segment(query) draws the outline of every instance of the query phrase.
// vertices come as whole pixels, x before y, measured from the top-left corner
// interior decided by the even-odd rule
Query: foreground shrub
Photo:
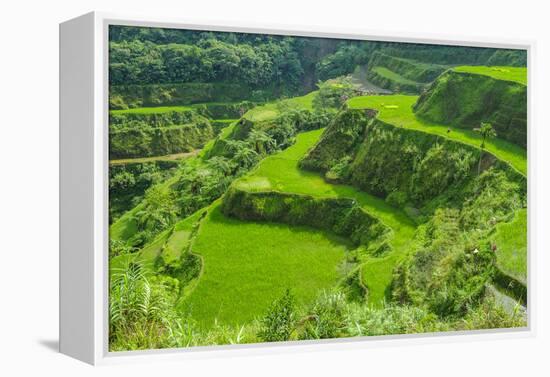
[[[346,321],[348,313],[348,308],[345,295],[341,292],[323,292],[308,312],[307,316],[300,320],[302,327],[300,337],[302,339],[322,339],[337,338],[346,335],[345,331],[347,327]]]
[[[447,331],[451,329],[451,325],[439,320],[437,316],[420,307],[389,305],[381,309],[377,309],[367,306],[356,306],[351,307],[346,322],[348,327],[347,332],[348,336],[371,336],[405,334],[414,334],[430,332]]]
[[[178,280],[167,277],[149,278],[142,264],[129,262],[123,268],[113,271],[110,279],[109,314],[109,339],[111,351],[135,349],[151,349],[167,347],[171,346],[171,326],[175,317],[174,306],[178,288]]]
[[[411,256],[396,269],[392,286],[392,294],[395,301],[402,303],[408,303],[419,306],[427,305],[431,311],[443,317],[464,315],[468,307],[477,305],[483,297],[485,286],[491,279],[494,271],[494,254],[487,243],[479,239],[473,234],[463,232],[459,226],[459,211],[451,209],[439,209],[426,225],[421,227],[419,235],[420,245]]]
[[[262,340],[267,342],[282,341],[289,340],[295,325],[295,305],[294,298],[289,290],[287,289],[284,295],[279,299],[274,302],[261,322],[261,328],[257,336]]]

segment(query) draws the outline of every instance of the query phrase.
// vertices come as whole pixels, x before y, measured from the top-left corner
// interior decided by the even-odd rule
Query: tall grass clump
[[[287,289],[282,297],[273,302],[266,315],[261,322],[261,328],[257,336],[262,340],[267,342],[284,341],[289,340],[294,328],[296,319],[295,306],[295,300],[289,289]]]
[[[142,349],[153,349],[171,346],[173,333],[172,326],[175,316],[173,308],[178,287],[178,280],[164,276],[160,278],[147,276],[146,270],[142,264],[130,261],[124,267],[112,271],[110,282],[109,323],[109,341],[111,351]]]

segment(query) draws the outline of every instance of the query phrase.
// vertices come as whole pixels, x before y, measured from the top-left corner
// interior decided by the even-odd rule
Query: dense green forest
[[[527,326],[527,75],[525,51],[484,48],[117,26],[111,26],[109,52],[110,109],[109,124],[110,303],[109,308],[109,344],[112,351],[364,336],[523,327]]]

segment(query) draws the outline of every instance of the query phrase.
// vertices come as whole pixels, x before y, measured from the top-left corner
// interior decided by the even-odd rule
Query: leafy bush
[[[173,309],[178,289],[178,281],[167,277],[148,277],[146,271],[141,264],[134,262],[129,262],[121,269],[112,271],[110,279],[109,312],[109,342],[111,351],[134,349],[151,349],[167,347],[171,346],[171,324],[176,315]]]
[[[303,327],[299,337],[302,339],[325,339],[343,337],[347,328],[347,318],[348,310],[346,298],[344,294],[340,292],[323,292],[313,305],[307,312],[306,317],[300,320]]]
[[[294,328],[296,318],[294,297],[292,295],[289,289],[287,289],[284,295],[273,303],[269,309],[266,315],[261,322],[261,328],[257,336],[264,341],[269,342],[284,341],[289,340]]]
[[[314,109],[322,111],[332,108],[340,108],[348,99],[360,94],[360,92],[356,89],[348,78],[341,78],[339,79],[330,80],[323,82],[319,82],[317,85],[319,89],[317,94],[313,102]]]
[[[178,211],[175,202],[174,193],[171,188],[160,185],[154,185],[146,191],[142,207],[134,216],[139,232],[139,233],[133,240],[134,246],[139,246],[153,239],[157,234],[173,225],[177,219]]]
[[[109,238],[109,257],[112,258],[118,256],[127,255],[137,251],[137,249],[129,245],[125,242],[124,241],[116,240],[111,238],[110,240]]]
[[[526,198],[524,185],[526,180],[513,177],[509,177],[506,172],[495,168],[492,168],[484,172],[465,187],[463,197],[464,202],[460,218],[460,224],[463,229],[490,229],[499,222],[505,221],[510,219],[514,211],[526,206]]]
[[[380,44],[377,42],[366,41],[360,44],[350,43],[342,43],[334,53],[326,56],[316,64],[316,69],[319,79],[324,80],[334,78],[352,73],[357,66],[357,65],[366,64],[370,56],[371,51],[375,49]]]
[[[118,217],[136,205],[141,201],[146,190],[153,185],[158,183],[172,174],[178,162],[159,162],[141,163],[118,165],[113,165],[109,167],[109,219],[110,223],[114,222]]]
[[[387,305],[381,309],[377,309],[367,306],[363,306],[355,305],[351,307],[346,322],[348,336],[374,336],[404,334],[417,334],[431,332],[447,331],[452,330],[452,324],[442,321],[435,315],[420,307],[393,305]]]
[[[459,211],[452,209],[439,209],[428,223],[422,227],[420,246],[396,269],[392,286],[392,295],[395,300],[402,303],[409,303],[419,306],[426,305],[433,312],[443,317],[464,315],[469,307],[474,307],[480,303],[484,293],[486,284],[491,280],[494,272],[494,261],[495,257],[489,245],[475,233],[468,233],[461,230],[459,222]]]

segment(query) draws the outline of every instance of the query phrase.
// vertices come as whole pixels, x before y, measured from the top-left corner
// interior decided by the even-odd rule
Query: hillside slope
[[[461,68],[450,70],[438,78],[418,100],[414,107],[416,115],[428,121],[451,125],[457,127],[471,129],[479,127],[481,122],[490,122],[497,133],[498,137],[525,148],[527,144],[527,88],[523,80],[518,77],[517,71],[522,71],[526,76],[526,70],[521,68],[510,69],[506,73],[496,67],[483,69],[478,67],[472,67],[467,69]]]

